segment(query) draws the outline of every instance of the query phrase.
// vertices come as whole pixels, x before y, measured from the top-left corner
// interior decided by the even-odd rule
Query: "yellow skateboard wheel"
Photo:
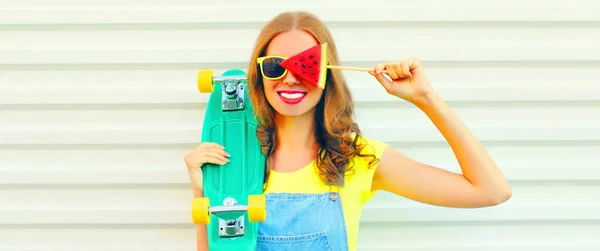
[[[266,201],[264,195],[249,195],[248,200],[248,209],[249,221],[252,222],[261,222],[265,221],[266,217]]]
[[[197,81],[198,89],[201,93],[212,93],[214,89],[213,84],[212,77],[213,79],[214,74],[213,70],[200,70],[198,73],[198,77]]]
[[[209,199],[205,197],[201,198],[194,198],[192,202],[192,217],[194,224],[205,224],[205,225],[210,223],[209,205]]]

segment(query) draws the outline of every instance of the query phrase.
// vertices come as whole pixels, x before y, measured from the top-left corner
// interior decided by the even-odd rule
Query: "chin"
[[[298,117],[309,114],[313,114],[311,113],[314,112],[314,107],[312,108],[303,108],[305,109],[300,108],[290,109],[288,108],[274,107],[276,112],[281,115],[287,117]]]

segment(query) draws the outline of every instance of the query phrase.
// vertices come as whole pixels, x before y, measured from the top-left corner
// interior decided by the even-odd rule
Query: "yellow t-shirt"
[[[356,157],[354,160],[353,173],[345,176],[345,186],[339,189],[345,219],[348,239],[348,246],[350,251],[356,250],[357,241],[360,217],[365,203],[376,193],[371,191],[371,185],[376,166],[369,167],[369,158]],[[307,193],[312,194],[330,192],[330,187],[322,183],[315,165],[314,161],[305,167],[294,172],[284,173],[273,171],[270,172],[268,182],[264,193]],[[359,144],[367,143],[362,152],[366,154],[373,154],[378,158],[380,158],[387,144],[373,139],[362,136],[359,140]],[[337,191],[334,186],[333,191]]]

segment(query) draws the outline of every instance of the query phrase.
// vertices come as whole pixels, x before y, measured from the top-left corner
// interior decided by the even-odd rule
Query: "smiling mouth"
[[[290,104],[294,104],[298,103],[304,99],[306,97],[307,93],[308,92],[292,91],[279,91],[277,92],[283,102]]]
[[[303,92],[278,92],[280,96],[281,96],[288,99],[298,99],[303,97],[307,94]]]

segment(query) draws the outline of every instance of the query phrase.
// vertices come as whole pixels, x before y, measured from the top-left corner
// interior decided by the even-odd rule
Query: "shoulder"
[[[372,189],[372,184],[374,175],[379,165],[379,161],[388,145],[388,144],[382,141],[361,135],[356,141],[357,147],[360,151],[352,160],[352,168],[351,175],[346,177],[347,185],[345,189],[347,193],[351,193],[358,201],[356,203],[363,204],[372,198],[375,193]]]
[[[388,145],[388,144],[382,141],[362,135],[357,138],[354,135],[353,137],[356,141],[356,154],[351,161],[353,166],[354,172],[359,173],[365,172],[372,173],[378,167],[379,161]]]
[[[357,142],[357,149],[361,149],[360,154],[361,155],[375,155],[376,158],[381,158],[385,149],[387,148],[388,144],[382,141],[365,136],[360,136],[358,137]]]

